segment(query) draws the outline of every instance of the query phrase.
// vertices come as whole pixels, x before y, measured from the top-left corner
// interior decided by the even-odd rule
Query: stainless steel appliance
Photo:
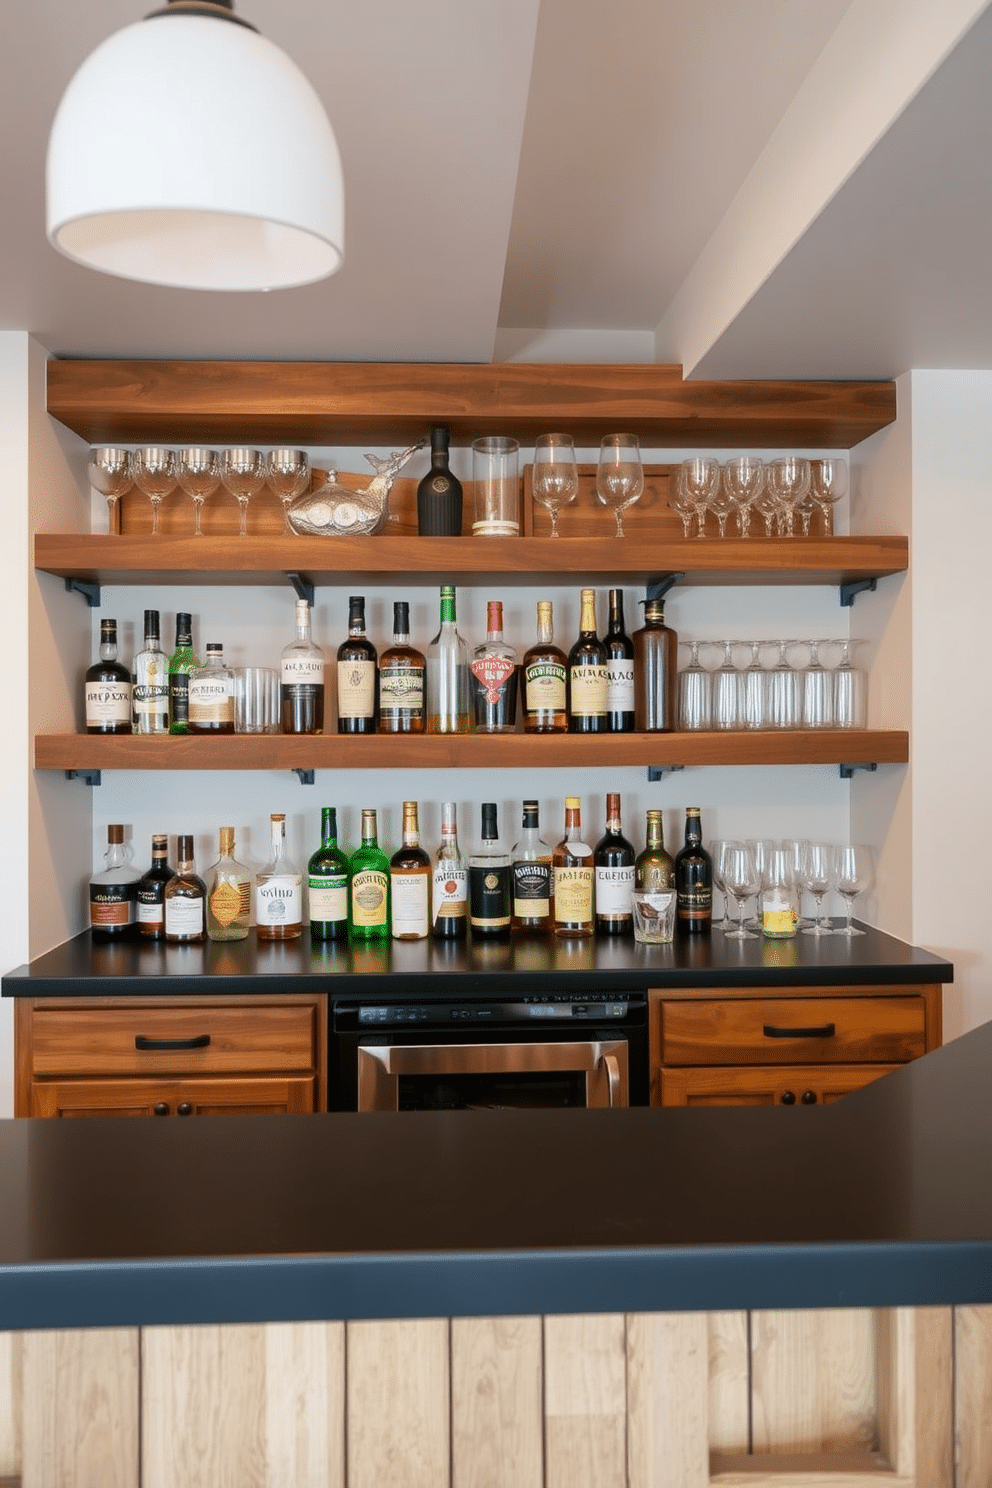
[[[647,993],[594,993],[581,996],[570,993],[516,993],[497,998],[442,998],[403,1002],[369,997],[333,999],[331,1017],[329,1103],[332,1109],[379,1110],[623,1106],[648,1102]]]

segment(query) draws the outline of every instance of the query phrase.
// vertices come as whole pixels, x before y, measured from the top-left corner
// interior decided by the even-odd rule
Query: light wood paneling
[[[708,1320],[709,1363],[709,1420],[708,1439],[710,1450],[716,1452],[742,1452],[750,1449],[750,1396],[749,1319],[745,1311],[709,1313]]]
[[[875,1333],[873,1312],[861,1308],[796,1312],[760,1310],[752,1314],[752,1448],[754,1452],[828,1452],[867,1450],[874,1445],[876,1401]]]
[[[625,1316],[608,1314],[545,1318],[545,1406],[546,1488],[626,1488],[626,1361]]]
[[[988,1488],[992,1481],[992,1306],[960,1306],[955,1311],[954,1330],[955,1377],[956,1383],[954,1415],[958,1478],[956,1488]]]
[[[344,1398],[344,1325],[340,1323],[270,1324],[265,1331],[265,1410],[266,1488],[345,1488]]]
[[[680,1314],[640,1314],[627,1316],[629,1422],[628,1427],[629,1488],[706,1488],[709,1483],[708,1410],[707,1376],[709,1357],[709,1339],[706,1314],[699,1313]]]
[[[22,1339],[23,1391],[22,1488],[138,1488],[139,1383],[137,1330],[108,1329],[26,1333]]]
[[[453,1319],[451,1329],[452,1488],[544,1488],[542,1320],[538,1317],[507,1318]]]
[[[404,1320],[387,1322],[355,1322],[347,1325],[347,1488],[447,1488],[450,1483],[449,1330],[448,1320]]]
[[[19,1473],[21,1460],[21,1335],[17,1333],[0,1333],[0,1479]]]

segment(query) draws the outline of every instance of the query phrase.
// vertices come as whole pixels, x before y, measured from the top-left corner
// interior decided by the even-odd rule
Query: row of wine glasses
[[[202,536],[202,510],[205,499],[221,486],[237,499],[239,507],[239,534],[246,536],[249,500],[265,485],[279,498],[286,514],[285,530],[289,532],[288,506],[310,483],[310,464],[303,450],[280,448],[266,452],[246,447],[232,447],[220,451],[203,447],[188,447],[176,450],[152,446],[133,449],[94,447],[89,457],[89,476],[92,486],[106,497],[110,529],[114,530],[115,506],[123,493],[135,486],[147,496],[153,509],[152,534],[158,535],[159,509],[164,498],[178,486],[195,504],[194,536]]]
[[[614,512],[617,537],[624,537],[623,512],[641,497],[644,483],[643,468],[638,438],[631,434],[609,434],[601,440],[596,479],[597,501]],[[558,515],[563,507],[574,502],[578,494],[579,482],[574,443],[569,435],[555,433],[540,436],[536,442],[533,472],[533,500],[551,513],[551,537],[559,537]]]
[[[833,534],[833,507],[848,490],[848,468],[845,460],[833,457],[812,460],[790,455],[767,460],[747,454],[729,459],[722,465],[714,457],[696,456],[683,461],[669,482],[669,503],[681,516],[684,537],[689,538],[694,519],[697,538],[704,538],[707,513],[716,519],[720,539],[726,537],[728,519],[734,515],[737,534],[747,539],[751,534],[753,512],[763,520],[765,537],[795,537],[797,521],[804,537],[810,536],[813,512],[820,509],[825,536]]]
[[[681,730],[700,730],[864,728],[867,722],[867,674],[853,660],[859,639],[844,638],[833,640],[688,641],[689,661],[678,675],[678,712]],[[720,663],[712,670],[705,666],[699,655],[707,647],[719,653]],[[824,648],[834,648],[838,652],[835,666],[824,665]],[[745,649],[750,661],[739,667],[737,659]]]
[[[765,839],[716,841],[710,844],[714,882],[729,906],[732,900],[737,910],[736,924],[727,914],[723,928],[729,938],[739,940],[756,938],[755,929],[763,925],[760,903],[750,929],[744,919],[744,906],[750,898],[774,898],[775,904],[794,904],[793,927],[810,936],[842,935],[852,938],[866,933],[853,925],[854,900],[871,888],[874,878],[872,849],[863,845],[834,846],[826,843],[793,839],[780,842]],[[823,911],[823,900],[832,889],[846,901],[846,925],[835,928]],[[805,890],[815,902],[814,919],[804,925],[800,919],[800,893]]]

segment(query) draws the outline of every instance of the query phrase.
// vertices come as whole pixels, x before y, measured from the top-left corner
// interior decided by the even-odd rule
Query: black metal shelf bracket
[[[663,780],[667,774],[682,770],[686,767],[680,764],[672,764],[663,766],[648,766],[647,778],[649,782],[655,782]]]
[[[862,770],[868,772],[875,772],[877,769],[877,764],[868,762],[844,762],[839,765],[840,778],[845,779],[850,779],[856,770]]]
[[[101,603],[101,588],[99,583],[87,581],[72,577],[67,577],[64,581],[66,592],[75,592],[81,594],[90,608],[98,608]]]
[[[315,781],[315,773],[313,769],[307,769],[298,767],[294,767],[293,771],[297,776],[301,785],[314,785]]]
[[[69,769],[65,772],[67,780],[79,780],[89,787],[100,786],[102,782],[101,770],[83,769],[79,770]]]
[[[313,608],[315,600],[315,585],[310,581],[306,579],[298,572],[287,572],[286,577],[299,599],[307,601]]]
[[[874,592],[877,588],[877,576],[845,582],[840,585],[840,603],[842,607],[851,607],[857,594],[864,592]]]
[[[686,575],[682,572],[674,572],[669,574],[652,578],[646,585],[645,596],[647,600],[657,599],[664,600],[671,588]]]

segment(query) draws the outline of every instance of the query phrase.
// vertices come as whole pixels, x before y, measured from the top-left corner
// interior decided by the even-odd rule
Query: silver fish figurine
[[[365,457],[376,473],[366,488],[350,490],[339,483],[337,471],[329,471],[323,486],[295,498],[288,508],[287,517],[289,527],[298,534],[320,536],[370,535],[381,531],[387,521],[389,492],[397,473],[429,440],[423,439],[401,452],[395,452],[387,460],[367,452]]]

